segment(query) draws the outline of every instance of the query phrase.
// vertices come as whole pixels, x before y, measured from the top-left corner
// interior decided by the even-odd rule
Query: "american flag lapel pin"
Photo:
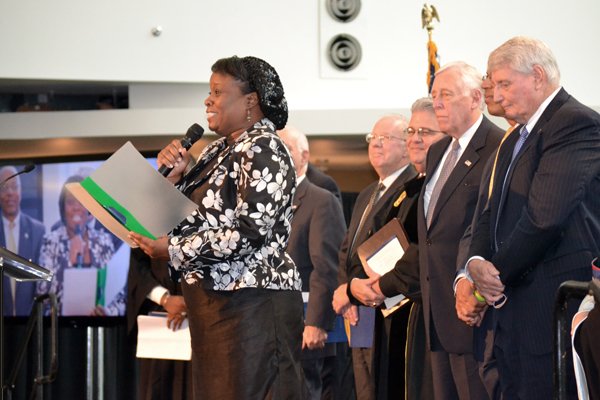
[[[471,166],[472,162],[468,160],[466,160],[465,163],[466,166],[469,167]]]

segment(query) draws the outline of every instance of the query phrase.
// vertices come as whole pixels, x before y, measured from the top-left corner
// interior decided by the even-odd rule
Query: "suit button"
[[[431,245],[431,242],[428,238],[426,241],[427,245]]]
[[[429,281],[429,276],[428,277],[427,275],[426,280]]]

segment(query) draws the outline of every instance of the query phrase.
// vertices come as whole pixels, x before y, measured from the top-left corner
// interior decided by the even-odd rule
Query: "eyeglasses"
[[[402,141],[406,141],[403,139],[398,137],[387,135],[382,134],[380,135],[375,135],[370,133],[366,135],[366,143],[370,143],[373,138],[375,138],[379,139],[382,143],[383,144],[392,140],[393,139],[401,140]]]
[[[486,81],[489,77],[488,74],[484,74],[482,77],[482,81]]]
[[[412,136],[416,133],[420,136],[422,137],[432,135],[438,133],[442,133],[444,132],[433,130],[431,130],[427,128],[420,128],[416,130],[413,128],[409,127],[404,130],[404,131],[408,136]]]

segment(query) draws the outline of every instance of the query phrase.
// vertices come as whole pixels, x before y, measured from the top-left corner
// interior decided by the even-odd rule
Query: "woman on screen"
[[[285,250],[289,238],[295,180],[295,172],[289,152],[274,130],[284,128],[288,114],[287,105],[279,76],[269,64],[255,57],[234,57],[218,60],[212,67],[209,96],[206,100],[209,128],[222,137],[206,147],[200,156],[198,164],[184,177],[183,172],[189,161],[189,155],[178,141],[174,141],[159,154],[157,162],[174,168],[167,178],[199,207],[167,236],[155,241],[134,233],[129,235],[146,253],[155,258],[170,259],[171,277],[183,274],[182,286],[189,317],[193,355],[194,397],[210,399],[304,399],[303,378],[300,363],[303,323],[303,307],[299,274]]]
[[[104,268],[110,260],[114,252],[114,247],[110,235],[103,231],[90,228],[87,223],[88,217],[88,212],[85,208],[66,188],[66,184],[84,181],[81,176],[76,175],[67,179],[61,190],[59,198],[59,208],[62,225],[44,236],[40,253],[40,265],[55,273],[51,282],[42,281],[38,283],[37,293],[41,294],[53,291],[57,296],[58,315],[63,315],[64,286],[64,276],[65,270],[73,268]],[[94,312],[95,307],[91,307],[84,315]],[[44,313],[48,314],[50,310],[46,308]]]

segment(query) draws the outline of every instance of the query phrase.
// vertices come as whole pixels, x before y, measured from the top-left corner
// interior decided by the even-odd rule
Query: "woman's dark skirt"
[[[194,399],[224,400],[267,399],[305,399],[304,380],[300,362],[303,328],[303,306],[301,293],[296,291],[280,291],[249,288],[232,291],[212,291],[188,284],[182,279],[182,288],[188,311],[193,354],[192,358],[194,386]]]

